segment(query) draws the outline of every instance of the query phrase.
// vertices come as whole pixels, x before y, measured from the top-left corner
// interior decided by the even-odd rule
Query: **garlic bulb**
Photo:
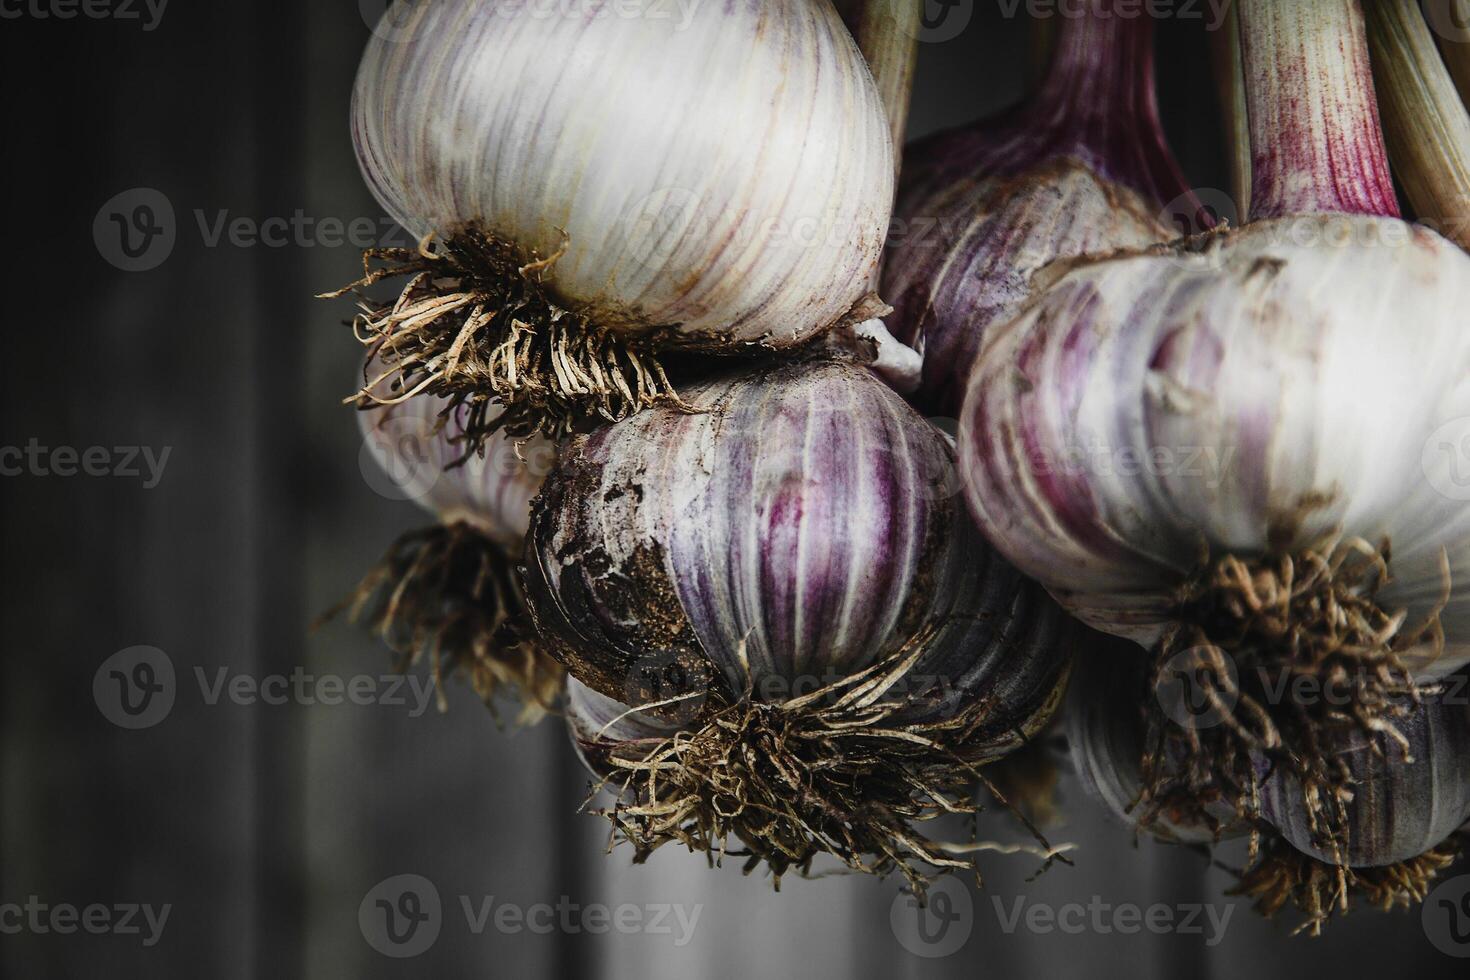
[[[1258,817],[1246,823],[1223,800],[1208,806],[1208,821],[1200,822],[1197,813],[1177,813],[1161,802],[1149,813],[1140,761],[1151,738],[1141,705],[1166,694],[1150,687],[1150,671],[1143,651],[1101,644],[1095,654],[1079,657],[1071,676],[1065,711],[1067,741],[1078,778],[1088,795],[1135,832],[1146,831],[1168,842],[1208,846],[1223,838],[1252,834],[1251,857],[1234,892],[1257,898],[1259,908],[1269,916],[1291,901],[1308,913],[1299,931],[1318,933],[1334,911],[1346,911],[1348,895],[1361,894],[1374,906],[1400,904],[1429,892],[1432,881],[1461,855],[1464,842],[1458,833],[1470,819],[1470,705],[1464,673],[1415,702],[1398,699],[1396,735],[1340,730],[1329,733],[1328,765],[1346,767],[1350,789],[1336,799],[1338,820],[1325,822],[1306,804],[1301,782],[1288,767],[1275,767],[1263,753],[1255,759],[1261,797]],[[1225,721],[1201,712],[1192,721],[1180,714],[1174,722],[1206,726]]]
[[[506,407],[496,421],[473,418],[472,436],[496,424],[520,436],[539,429],[564,434],[580,416],[615,418],[674,395],[655,355],[672,347],[727,353],[793,348],[848,317],[868,318],[870,278],[880,256],[893,196],[893,153],[883,106],[863,58],[828,0],[747,0],[674,9],[658,0],[554,12],[511,0],[416,4],[400,0],[388,14],[396,27],[369,42],[353,94],[353,138],[367,183],[390,215],[427,242],[422,255],[402,250],[379,254],[389,266],[368,272],[359,289],[391,274],[412,277],[397,303],[366,305],[357,332],[389,365],[402,368],[411,387],[474,404],[493,398]]]
[[[1297,931],[1318,935],[1331,915],[1349,912],[1351,896],[1361,896],[1368,904],[1385,910],[1420,902],[1434,888],[1434,880],[1464,855],[1470,806],[1470,712],[1465,696],[1465,675],[1460,674],[1443,689],[1426,693],[1418,704],[1400,698],[1392,707],[1400,713],[1393,733],[1333,732],[1324,748],[1326,762],[1345,771],[1347,788],[1326,801],[1332,818],[1326,820],[1294,772],[1281,767],[1264,783],[1260,814],[1275,836],[1267,836],[1255,862],[1243,872],[1237,892],[1257,899],[1257,908],[1270,916],[1290,901],[1308,916]]]
[[[1457,589],[1442,609],[1443,556],[1449,556],[1449,583],[1470,576],[1470,506],[1452,496],[1454,458],[1435,445],[1436,431],[1470,414],[1470,340],[1458,320],[1470,297],[1470,258],[1438,236],[1391,219],[1360,215],[1326,215],[1268,221],[1149,253],[1104,258],[1068,268],[1026,312],[997,336],[976,366],[962,422],[961,456],[973,511],[998,547],[1090,625],[1152,647],[1177,623],[1181,587],[1199,565],[1203,545],[1211,556],[1298,555],[1331,537],[1392,545],[1392,579],[1376,583],[1377,606],[1407,612],[1398,635],[1407,637],[1437,612],[1444,632],[1398,650],[1418,676],[1439,677],[1470,661],[1470,598]]]
[[[827,851],[858,870],[885,871],[897,865],[918,884],[914,863],[963,868],[916,832],[910,822],[967,805],[975,766],[1019,746],[1049,718],[1060,696],[1076,631],[1049,599],[986,548],[967,518],[955,484],[951,449],[944,437],[866,370],[838,361],[806,361],[724,373],[688,390],[700,413],[658,408],[566,443],[533,511],[526,561],[527,599],[546,646],[579,682],[602,697],[639,709],[646,722],[681,726],[681,736],[653,747],[606,731],[594,755],[613,759],[637,799],[614,812],[619,831],[643,853],[668,838],[717,853],[733,834],[778,875]]]
[[[1296,848],[1322,862],[1356,868],[1383,867],[1407,862],[1438,847],[1470,820],[1470,706],[1465,674],[1454,674],[1444,692],[1426,695],[1420,704],[1399,703],[1406,716],[1395,726],[1403,741],[1381,733],[1338,732],[1327,758],[1351,770],[1351,798],[1343,801],[1344,831],[1337,840],[1326,834],[1304,803],[1300,783],[1289,770],[1277,770],[1263,787],[1262,815]]]
[[[1470,572],[1470,507],[1457,479],[1460,425],[1470,414],[1470,342],[1459,320],[1470,299],[1470,258],[1437,234],[1399,221],[1374,105],[1361,12],[1352,0],[1306,0],[1288,5],[1246,0],[1239,6],[1253,150],[1253,224],[1143,251],[1074,261],[1049,270],[1031,307],[994,335],[975,365],[961,421],[961,465],[972,510],[992,543],[1090,625],[1151,647],[1157,677],[1177,658],[1207,654],[1217,666],[1207,694],[1232,706],[1231,723],[1191,732],[1154,718],[1174,747],[1199,808],[1218,796],[1255,815],[1260,754],[1297,777],[1320,820],[1334,821],[1325,801],[1351,789],[1350,778],[1318,750],[1340,729],[1393,730],[1393,698],[1470,662],[1470,602],[1460,584]],[[1180,777],[1154,768],[1149,792]]]
[[[1065,19],[1048,79],[1032,101],[996,119],[915,145],[905,153],[905,170],[884,270],[883,293],[896,309],[888,324],[898,340],[922,349],[925,364],[919,402],[936,413],[957,417],[973,359],[990,330],[1014,317],[1029,296],[1035,273],[1056,258],[1153,244],[1173,237],[1175,231],[1161,220],[1166,201],[1193,222],[1201,212],[1165,142],[1155,99],[1151,17],[1120,17],[1116,0],[1090,0],[1078,17]]]
[[[519,443],[503,436],[491,437],[475,452],[466,453],[463,435],[467,408],[447,406],[447,399],[421,395],[357,413],[365,446],[381,468],[390,475],[401,495],[416,502],[445,525],[461,521],[473,525],[491,540],[519,554],[529,523],[530,504],[555,461],[555,444],[539,435]]]
[[[519,446],[502,436],[493,436],[466,457],[461,421],[469,410],[466,406],[447,407],[441,399],[421,394],[358,413],[366,453],[390,476],[392,495],[413,499],[437,518],[434,526],[401,536],[345,604],[354,619],[365,619],[395,652],[404,668],[423,658],[429,658],[439,690],[441,711],[445,706],[442,678],[460,669],[489,706],[497,692],[511,690],[523,701],[522,722],[537,721],[558,696],[562,675],[559,665],[540,651],[524,618],[524,601],[511,558],[520,554],[528,525],[530,502],[555,459],[555,446],[539,437]],[[382,367],[370,362],[365,375],[372,379]],[[379,381],[377,391],[384,391],[389,382]]]
[[[1206,821],[1194,813],[1172,813],[1166,805],[1151,813],[1143,798],[1145,786],[1141,764],[1148,742],[1143,705],[1157,693],[1150,688],[1148,664],[1141,650],[1121,640],[1098,638],[1074,664],[1064,711],[1066,738],[1072,765],[1085,792],[1114,819],[1137,831],[1146,831],[1166,841],[1204,845],[1245,832],[1228,807],[1209,807]]]

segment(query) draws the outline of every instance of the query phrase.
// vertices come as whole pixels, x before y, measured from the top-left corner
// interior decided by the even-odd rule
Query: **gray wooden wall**
[[[985,891],[969,890],[968,939],[947,957],[913,955],[894,930],[897,884],[849,878],[786,882],[783,890],[674,851],[634,868],[623,851],[605,858],[603,824],[574,812],[587,787],[558,724],[501,732],[465,689],[455,690],[451,712],[413,717],[404,706],[210,704],[195,672],[262,679],[301,667],[315,675],[379,674],[387,658],[368,638],[338,626],[308,636],[307,626],[418,512],[376,493],[361,473],[354,419],[340,405],[357,357],[338,323],[342,310],[309,297],[350,277],[357,261],[352,247],[209,245],[199,218],[379,217],[358,176],[345,132],[349,89],[367,30],[355,0],[225,3],[173,0],[153,31],[134,21],[27,17],[0,22],[0,135],[9,221],[0,394],[0,446],[170,447],[162,480],[28,475],[0,479],[4,571],[0,736],[0,903],[169,903],[172,912],[156,946],[129,935],[0,934],[0,974],[9,977],[750,977],[1297,976],[1304,969],[1428,969],[1447,963],[1426,943],[1417,914],[1363,918],[1310,945],[1234,906],[1224,943],[1209,947],[1199,935],[1004,930],[1017,898],[1058,908],[1070,903],[1226,903],[1199,856],[1133,843],[1064,786],[1077,862],[1029,885],[1030,859],[993,857]],[[970,25],[957,39],[924,47],[912,126],[918,134],[1015,99],[1026,62],[1026,25],[977,0]],[[459,905],[494,903],[676,904],[699,916],[690,943],[662,933],[471,931]],[[1222,186],[1198,23],[1166,23],[1169,122],[1199,181]],[[444,905],[439,939],[419,957],[394,960],[374,951],[359,925],[358,908],[379,881],[406,873],[432,881]],[[139,187],[160,190],[175,209],[176,245],[167,260],[149,272],[122,272],[106,261],[92,230],[97,211],[114,195]],[[162,649],[176,673],[176,704],[158,725],[129,731],[108,721],[93,694],[94,674],[113,653],[139,644]]]

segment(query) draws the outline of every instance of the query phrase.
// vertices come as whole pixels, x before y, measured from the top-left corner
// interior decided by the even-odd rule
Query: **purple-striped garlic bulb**
[[[366,619],[400,659],[401,669],[421,659],[430,660],[444,708],[442,679],[459,669],[488,706],[497,692],[508,691],[523,701],[522,722],[536,721],[557,698],[563,673],[557,663],[540,651],[526,617],[516,563],[523,549],[531,502],[555,459],[555,445],[538,436],[517,444],[501,433],[484,439],[476,452],[467,449],[462,424],[470,406],[446,406],[442,398],[418,394],[357,413],[363,438],[365,474],[373,486],[390,499],[411,499],[436,518],[432,526],[402,535],[362,581],[346,606],[354,619]],[[380,366],[370,362],[366,375],[371,379]],[[382,379],[375,389],[384,393],[391,383]]]
[[[1335,819],[1325,801],[1350,790],[1351,773],[1324,764],[1319,749],[1338,728],[1392,730],[1403,718],[1394,698],[1470,662],[1470,501],[1459,467],[1470,404],[1470,337],[1460,320],[1470,304],[1470,258],[1437,234],[1399,220],[1376,113],[1362,14],[1355,0],[1242,1],[1239,10],[1254,168],[1251,225],[1139,251],[1076,261],[1049,270],[1033,304],[991,338],[975,365],[959,429],[961,466],[971,507],[990,541],[1087,623],[1150,648],[1160,680],[1184,662],[1209,664],[1206,696],[1231,706],[1230,723],[1190,730],[1153,711],[1150,736],[1174,743],[1187,770],[1183,782],[1201,809],[1222,796],[1250,817],[1258,810],[1259,753],[1300,778],[1322,821]],[[1156,765],[1144,777],[1150,794],[1179,778]]]
[[[1173,812],[1166,801],[1145,800],[1142,762],[1148,749],[1144,707],[1153,696],[1177,697],[1178,693],[1153,690],[1148,660],[1143,651],[1129,642],[1113,638],[1099,638],[1074,664],[1064,711],[1066,739],[1072,766],[1085,792],[1116,820],[1136,831],[1143,831],[1170,843],[1207,844],[1244,833],[1248,828],[1239,822],[1231,806],[1210,806],[1203,820],[1197,811]]]
[[[1166,799],[1146,800],[1141,760],[1149,749],[1143,705],[1153,698],[1164,698],[1176,723],[1200,729],[1227,720],[1202,701],[1189,710],[1196,689],[1158,690],[1144,652],[1124,641],[1100,642],[1099,655],[1080,656],[1074,665],[1065,706],[1066,735],[1073,766],[1086,793],[1126,826],[1172,843],[1206,845],[1252,833],[1257,856],[1242,873],[1237,890],[1258,900],[1258,908],[1272,916],[1288,901],[1308,913],[1299,930],[1317,934],[1333,913],[1348,911],[1348,897],[1361,894],[1371,905],[1396,905],[1429,892],[1433,879],[1463,855],[1470,814],[1470,676],[1461,671],[1416,699],[1399,698],[1399,720],[1392,731],[1332,730],[1321,764],[1347,768],[1346,790],[1328,801],[1338,818],[1326,822],[1307,804],[1300,779],[1289,768],[1276,766],[1263,752],[1255,758],[1261,798],[1258,816],[1248,823],[1221,800],[1208,808],[1209,821],[1201,823],[1197,812],[1171,810]]]
[[[1415,699],[1399,698],[1398,717],[1391,732],[1332,731],[1322,754],[1323,765],[1344,769],[1346,790],[1326,800],[1335,817],[1324,821],[1318,808],[1308,805],[1301,780],[1289,767],[1277,767],[1262,784],[1261,819],[1270,830],[1262,856],[1242,877],[1240,892],[1254,897],[1268,915],[1290,900],[1308,914],[1300,930],[1318,934],[1332,914],[1348,912],[1353,894],[1380,908],[1408,905],[1430,893],[1434,879],[1464,855],[1470,810],[1470,677],[1461,671]]]
[[[1162,243],[1178,234],[1165,220],[1166,206],[1191,225],[1207,220],[1166,144],[1155,98],[1152,17],[1122,15],[1120,0],[1089,0],[1076,16],[1063,19],[1053,63],[1041,89],[1022,106],[963,130],[939,134],[908,147],[882,280],[884,297],[896,308],[886,324],[897,339],[922,351],[923,377],[917,400],[927,411],[957,418],[974,357],[990,332],[1014,317],[1030,297],[1035,274],[1054,259]]]
[[[921,889],[920,865],[966,868],[970,863],[925,838],[913,825],[941,813],[969,811],[977,767],[1019,747],[1049,719],[1060,698],[1078,629],[1048,597],[987,548],[965,513],[948,440],[867,370],[839,360],[806,360],[725,373],[688,389],[696,414],[662,406],[565,443],[533,509],[525,572],[528,603],[546,647],[589,692],[572,698],[569,713],[581,750],[628,798],[612,813],[618,832],[642,854],[670,839],[719,855],[733,836],[779,877],[824,852],[863,872],[900,869]]]
[[[515,435],[568,433],[579,418],[615,419],[676,395],[659,362],[659,352],[689,348],[726,355],[789,349],[814,339],[842,321],[864,321],[880,306],[870,292],[891,211],[895,167],[886,114],[868,67],[830,0],[737,0],[672,7],[660,0],[561,5],[557,10],[513,0],[431,3],[398,0],[387,12],[363,56],[353,97],[352,135],[365,180],[386,211],[424,243],[420,249],[375,250],[358,291],[392,275],[409,277],[401,296],[390,302],[364,301],[356,335],[415,389],[477,407],[465,423],[473,440],[500,426]]]

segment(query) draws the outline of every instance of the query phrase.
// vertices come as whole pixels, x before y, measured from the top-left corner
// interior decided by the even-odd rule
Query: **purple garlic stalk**
[[[856,870],[880,873],[897,868],[922,890],[922,864],[943,869],[970,866],[917,831],[915,824],[946,812],[969,812],[978,768],[1020,746],[1049,719],[1058,703],[1079,632],[1049,598],[988,549],[964,512],[948,440],[867,370],[842,361],[806,360],[722,374],[688,388],[696,413],[658,407],[564,444],[534,508],[525,561],[527,600],[546,647],[573,676],[568,718],[582,753],[624,798],[611,818],[640,856],[669,839],[718,855],[732,838],[779,876],[826,852]]]
[[[524,600],[514,563],[523,548],[531,501],[555,459],[555,446],[538,436],[518,445],[500,434],[483,441],[478,452],[466,450],[462,423],[468,407],[447,407],[440,398],[418,394],[357,414],[367,450],[388,479],[385,493],[415,501],[435,518],[435,524],[399,538],[344,605],[353,619],[364,619],[398,656],[401,670],[420,660],[428,660],[439,687],[440,709],[444,709],[443,679],[460,671],[489,707],[498,692],[507,691],[522,700],[522,722],[537,721],[559,695],[563,671],[540,650],[525,618]],[[375,391],[384,392],[391,381],[373,376],[380,366],[370,362],[367,377]]]
[[[1165,242],[1178,233],[1164,221],[1166,204],[1191,228],[1207,220],[1166,144],[1158,114],[1154,84],[1153,23],[1149,16],[1121,16],[1117,0],[1089,0],[1083,14],[1063,19],[1053,64],[1041,89],[1020,107],[965,129],[938,134],[911,146],[904,155],[904,171],[882,279],[884,298],[896,308],[887,325],[897,339],[922,351],[925,368],[917,401],[932,412],[957,417],[973,359],[991,330],[1014,317],[1029,298],[1035,273],[1055,259]]]
[[[1260,759],[1298,778],[1306,802],[1340,848],[1351,848],[1351,830],[1329,802],[1352,790],[1354,775],[1322,754],[1345,731],[1399,731],[1401,698],[1470,661],[1470,494],[1463,493],[1458,428],[1470,414],[1470,338],[1460,321],[1470,301],[1470,258],[1436,233],[1400,221],[1377,118],[1361,10],[1355,0],[1243,1],[1239,7],[1252,154],[1252,223],[1163,246],[1064,263],[1048,270],[1026,312],[993,334],[975,365],[961,419],[960,462],[972,510],[991,542],[1089,625],[1148,647],[1157,682],[1185,661],[1210,660],[1206,694],[1232,706],[1231,723],[1189,731],[1154,710],[1147,740],[1169,745],[1144,761],[1145,794],[1204,812],[1223,798],[1246,820],[1258,817]]]

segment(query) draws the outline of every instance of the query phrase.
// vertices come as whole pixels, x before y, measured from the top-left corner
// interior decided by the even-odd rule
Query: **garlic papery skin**
[[[736,836],[777,874],[829,852],[856,870],[900,869],[922,884],[914,865],[966,866],[928,846],[909,822],[968,801],[975,765],[1002,756],[1039,730],[1058,705],[1078,631],[1048,597],[987,549],[963,511],[947,439],[871,373],[845,361],[809,360],[723,373],[687,390],[696,414],[660,407],[567,442],[534,507],[525,563],[528,602],[544,642],[576,679],[601,695],[685,729],[676,744],[615,754],[644,805],[650,795],[694,822],[662,820],[672,812],[619,808],[617,827],[639,849],[672,837],[701,849],[717,849],[725,836]],[[791,773],[809,781],[812,793],[794,792]],[[736,796],[751,805],[736,812],[725,803]],[[921,784],[944,800],[913,792]]]
[[[609,761],[613,752],[641,745],[644,752],[650,751],[680,730],[680,726],[630,709],[620,702],[604,696],[570,676],[566,680],[563,702],[568,734],[579,758],[588,771],[600,779],[614,780],[621,770]]]
[[[862,55],[828,0],[746,0],[688,5],[677,11],[661,0],[584,4],[551,11],[514,0],[416,4],[398,0],[364,55],[353,97],[353,138],[367,183],[389,214],[418,236],[438,236],[439,264],[403,252],[391,257],[396,272],[424,277],[405,304],[431,318],[375,307],[359,329],[436,394],[490,392],[513,414],[505,423],[517,435],[539,428],[564,434],[576,412],[619,417],[671,394],[654,357],[660,349],[691,348],[729,354],[798,345],[828,330],[868,295],[891,211],[894,163],[885,110]],[[474,337],[469,350],[450,350],[463,331]]]
[[[1395,725],[1404,741],[1354,732],[1338,736],[1329,758],[1353,771],[1351,799],[1344,802],[1345,823],[1340,840],[1325,839],[1303,804],[1301,787],[1290,773],[1280,769],[1264,785],[1262,814],[1295,848],[1323,863],[1359,868],[1383,867],[1407,862],[1440,846],[1470,820],[1470,688],[1463,673],[1451,676],[1442,693],[1427,694],[1421,704],[1401,704],[1405,716]]]
[[[1050,74],[1039,92],[1023,107],[961,133],[941,136],[909,148],[884,269],[883,293],[896,310],[888,322],[896,338],[923,351],[924,374],[918,400],[928,411],[957,418],[971,363],[990,329],[1014,318],[1029,297],[1035,272],[1057,258],[1151,245],[1175,237],[1178,231],[1165,221],[1166,210],[1179,208],[1190,225],[1201,219],[1199,208],[1165,142],[1154,93],[1152,20],[1146,16],[1123,17],[1113,0],[1092,0],[1080,16],[1064,20]]]

